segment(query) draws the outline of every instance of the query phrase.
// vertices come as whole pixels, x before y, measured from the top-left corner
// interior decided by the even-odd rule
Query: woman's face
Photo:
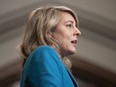
[[[76,48],[78,41],[77,35],[78,37],[81,33],[77,27],[76,26],[76,22],[72,15],[66,12],[61,12],[61,17],[60,21],[57,26],[53,33],[52,32],[52,37],[55,38],[58,42],[58,44],[60,48],[60,56],[62,57],[70,55],[76,53]]]

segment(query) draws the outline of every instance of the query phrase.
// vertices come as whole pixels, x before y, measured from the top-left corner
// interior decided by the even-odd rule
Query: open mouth
[[[77,40],[72,40],[74,41],[70,41],[72,42],[70,43],[77,44]]]

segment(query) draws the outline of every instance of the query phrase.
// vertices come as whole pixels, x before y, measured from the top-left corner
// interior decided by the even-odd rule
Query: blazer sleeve
[[[32,86],[30,87],[63,87],[62,84],[62,78],[60,66],[60,58],[59,60],[57,53],[53,50],[54,49],[49,47],[43,48],[42,47],[38,49],[32,54],[32,57],[29,68],[28,76],[30,85]]]

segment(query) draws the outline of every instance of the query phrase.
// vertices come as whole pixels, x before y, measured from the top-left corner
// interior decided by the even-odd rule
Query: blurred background
[[[79,19],[80,25],[80,30],[82,34],[79,38],[79,44],[77,48],[77,53],[74,55],[70,56],[70,60],[71,60],[73,64],[72,71],[73,74],[77,80],[80,87],[116,87],[116,0],[0,0],[0,87],[19,87],[19,83],[21,67],[21,59],[17,49],[17,45],[20,44],[23,36],[24,29],[24,25],[28,15],[31,11],[38,7],[46,5],[64,5],[69,7],[73,9],[77,14]]]

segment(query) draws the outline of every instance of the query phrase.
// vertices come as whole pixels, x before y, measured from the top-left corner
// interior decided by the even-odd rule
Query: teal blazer
[[[25,63],[21,74],[20,83],[20,87],[78,87],[78,85],[76,81],[70,72],[65,66],[59,57],[57,52],[52,47],[46,46],[40,46],[34,50],[28,57]]]

